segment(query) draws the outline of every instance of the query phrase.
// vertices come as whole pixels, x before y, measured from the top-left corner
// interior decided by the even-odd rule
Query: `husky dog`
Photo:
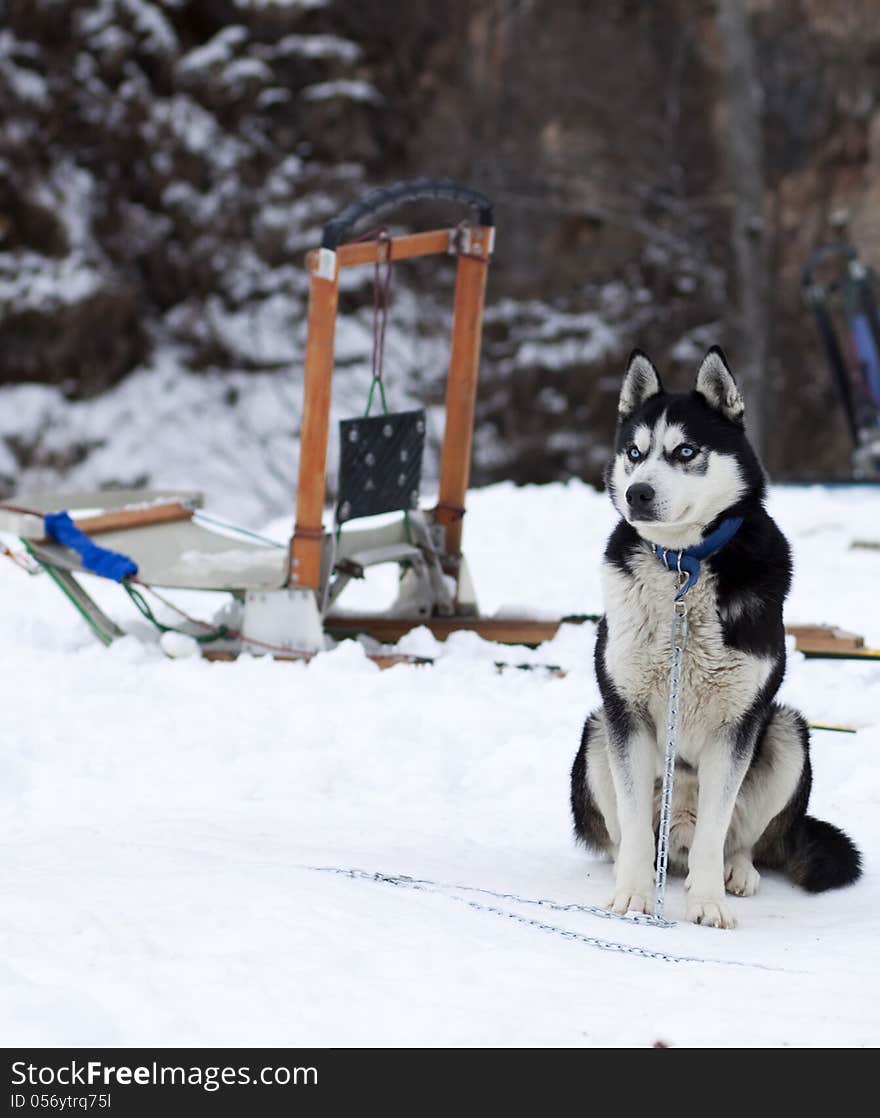
[[[683,568],[693,586],[687,592],[688,634],[682,669],[677,758],[668,857],[672,869],[686,872],[687,919],[723,929],[736,926],[725,892],[748,897],[759,888],[758,866],[780,871],[808,891],[817,892],[855,882],[861,873],[859,852],[843,832],[806,814],[811,785],[808,727],[800,713],[773,701],[784,675],[785,649],[782,611],[792,572],[787,540],[764,508],[765,477],[745,434],[743,398],[718,347],[705,356],[690,394],[665,393],[653,363],[638,350],[630,358],[622,387],[614,456],[606,473],[607,490],[621,518],[608,540],[603,563],[605,614],[598,627],[595,667],[603,705],[588,717],[571,774],[571,803],[576,834],[589,848],[610,852],[615,862],[615,888],[608,906],[616,913],[651,911],[671,649],[673,604]]]

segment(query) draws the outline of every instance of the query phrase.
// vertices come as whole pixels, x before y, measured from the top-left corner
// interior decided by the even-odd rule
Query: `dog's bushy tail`
[[[789,848],[784,871],[790,880],[809,892],[816,893],[848,885],[858,880],[862,872],[861,856],[855,845],[845,833],[832,824],[804,815],[798,822],[788,836]]]

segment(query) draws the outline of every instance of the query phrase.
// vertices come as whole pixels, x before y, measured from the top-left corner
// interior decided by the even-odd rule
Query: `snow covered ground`
[[[814,720],[852,725],[856,735],[815,732],[813,813],[845,826],[865,853],[866,875],[855,888],[812,898],[770,875],[756,897],[734,901],[741,927],[731,933],[680,924],[664,930],[446,888],[447,882],[565,903],[602,904],[610,890],[611,867],[573,846],[568,810],[568,775],[584,714],[598,701],[590,663],[594,626],[567,626],[542,650],[503,650],[463,633],[437,645],[426,631],[412,633],[403,646],[438,657],[437,666],[380,671],[350,642],[304,666],[247,658],[233,664],[170,660],[136,636],[143,631],[111,586],[99,595],[134,634],[105,651],[44,576],[30,579],[8,562],[0,567],[3,696],[0,1041],[7,1045],[653,1045],[875,1045],[880,1039],[880,969],[876,945],[880,892],[880,664],[791,660],[783,694]],[[505,484],[471,494],[465,540],[484,611],[520,604],[551,614],[591,612],[599,607],[598,558],[613,515],[605,497],[578,483],[517,490]],[[880,552],[848,549],[853,538],[878,538],[880,494],[877,489],[774,489],[770,507],[794,545],[797,572],[787,620],[836,622],[880,647]],[[406,888],[307,868],[354,868],[444,882],[442,889]],[[591,940],[614,941],[707,961],[670,961],[603,950]],[[495,670],[500,658],[562,665],[568,676]],[[372,576],[360,593],[377,602],[392,592],[388,578]],[[670,882],[669,916],[683,918],[682,882]],[[571,939],[526,921],[578,933]]]

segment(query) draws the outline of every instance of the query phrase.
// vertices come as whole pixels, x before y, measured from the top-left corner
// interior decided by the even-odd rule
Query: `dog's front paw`
[[[722,900],[709,899],[703,900],[689,898],[687,905],[686,916],[688,921],[705,926],[726,929],[736,928],[736,919],[731,908]]]
[[[628,912],[649,914],[653,912],[654,902],[653,894],[649,891],[626,888],[617,888],[613,896],[607,903],[607,907],[616,914],[622,915]]]
[[[757,891],[761,878],[748,856],[741,854],[734,854],[725,866],[725,887],[727,892],[734,895],[746,897],[754,895]]]

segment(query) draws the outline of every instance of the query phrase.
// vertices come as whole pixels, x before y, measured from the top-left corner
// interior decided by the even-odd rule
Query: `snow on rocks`
[[[308,101],[324,101],[338,98],[354,101],[375,104],[381,103],[383,99],[381,95],[372,84],[362,80],[350,79],[342,79],[334,81],[324,82],[305,87],[302,92],[303,98]]]

